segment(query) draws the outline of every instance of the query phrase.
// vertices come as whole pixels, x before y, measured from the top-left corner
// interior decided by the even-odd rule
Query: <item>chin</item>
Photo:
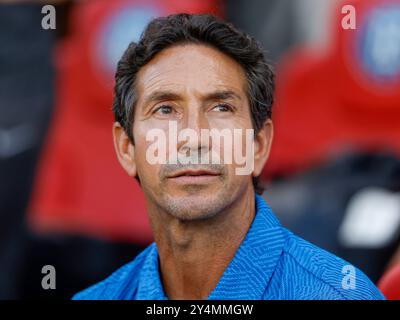
[[[215,216],[227,206],[228,197],[214,193],[214,194],[208,196],[201,194],[193,195],[193,194],[185,196],[167,196],[165,203],[166,211],[170,213],[174,217],[183,221],[188,221],[203,220],[212,218]]]

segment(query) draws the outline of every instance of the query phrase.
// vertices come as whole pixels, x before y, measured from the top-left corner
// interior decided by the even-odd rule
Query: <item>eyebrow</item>
[[[145,106],[149,105],[152,102],[170,100],[176,101],[178,100],[182,100],[182,97],[178,94],[172,91],[155,91],[149,95],[145,100]],[[243,100],[238,94],[231,90],[217,90],[219,91],[212,92],[204,95],[203,100],[208,101],[223,100],[232,99]]]
[[[205,95],[205,100],[208,101],[222,100],[233,99],[242,100],[242,98],[238,94],[231,90],[223,90],[221,91],[216,91]]]
[[[157,101],[170,100],[179,100],[181,99],[180,95],[171,91],[155,91],[149,95],[145,100],[145,105],[146,107],[149,103]]]

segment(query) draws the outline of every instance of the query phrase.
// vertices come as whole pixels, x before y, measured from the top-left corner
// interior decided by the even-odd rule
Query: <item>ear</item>
[[[137,175],[136,164],[134,154],[135,149],[133,145],[125,131],[122,127],[119,122],[115,122],[112,129],[113,133],[113,137],[114,145],[118,160],[123,168],[129,176],[134,177]]]
[[[269,120],[265,121],[263,127],[259,131],[255,137],[254,142],[254,166],[253,177],[256,177],[260,175],[266,163],[269,156],[273,138],[273,124],[271,119],[267,119]]]

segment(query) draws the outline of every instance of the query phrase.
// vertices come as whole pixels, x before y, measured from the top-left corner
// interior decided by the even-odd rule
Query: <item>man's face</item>
[[[213,141],[201,138],[201,129],[231,130],[242,129],[241,150],[246,153],[246,129],[253,129],[248,99],[246,94],[247,82],[243,68],[233,59],[217,50],[204,45],[187,44],[172,47],[162,51],[139,71],[135,87],[138,97],[135,107],[133,130],[135,144],[132,148],[134,153],[135,172],[138,176],[147,200],[180,220],[192,220],[209,218],[231,205],[239,195],[252,189],[252,173],[238,175],[236,169],[239,165],[234,161],[225,164],[223,139],[218,152],[222,160],[221,164],[193,164],[151,163],[148,158],[149,150],[154,141],[149,141],[149,131],[156,129],[165,133],[166,141],[166,155],[168,160],[172,149],[178,155],[189,155],[197,154],[199,159],[205,154],[209,154],[213,146]],[[172,123],[176,127],[178,135],[184,129],[189,129],[198,134],[198,139],[172,141]],[[232,142],[228,147],[232,148]]]

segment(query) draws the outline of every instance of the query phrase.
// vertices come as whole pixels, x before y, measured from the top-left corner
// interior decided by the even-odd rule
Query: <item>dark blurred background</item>
[[[113,117],[111,110],[113,77],[117,61],[130,41],[137,40],[150,18],[177,12],[212,13],[224,18],[258,39],[263,45],[277,75],[276,101],[273,111],[275,138],[271,155],[262,176],[266,189],[264,196],[283,224],[304,238],[340,256],[360,268],[376,283],[389,271],[397,267],[400,261],[400,0],[395,0],[245,0],[130,0],[42,1],[2,0],[0,7],[0,299],[70,299],[73,294],[103,279],[118,267],[131,260],[152,241],[142,193],[136,181],[127,177],[119,165],[113,151],[111,128]],[[53,265],[56,270],[56,290],[44,290],[41,285],[43,265]],[[42,7],[47,4],[55,5],[56,29],[42,29]],[[341,10],[345,4],[355,8],[355,29],[345,29],[342,23],[349,12]],[[380,286],[386,295],[391,289],[395,282],[391,280]]]

